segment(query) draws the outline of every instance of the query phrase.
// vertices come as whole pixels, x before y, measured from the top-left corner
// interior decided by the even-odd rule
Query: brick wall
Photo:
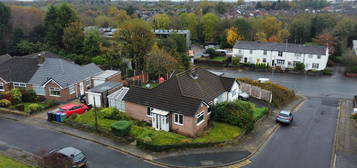
[[[125,102],[125,110],[128,115],[137,120],[142,121],[144,121],[143,120],[148,122],[151,123],[151,117],[149,117],[145,114],[147,114],[147,106],[140,105],[133,103],[129,102]]]
[[[76,93],[71,94],[69,93],[69,89],[68,87],[60,90],[60,94],[60,96],[50,96],[50,88],[58,88],[60,89],[60,85],[59,87],[55,82],[52,81],[50,82],[46,85],[44,89],[45,89],[45,96],[43,96],[47,99],[53,100],[61,102],[65,102],[70,100],[76,98]]]
[[[106,79],[106,81],[117,82],[121,82],[122,81],[121,77],[121,73],[119,72],[115,74]]]

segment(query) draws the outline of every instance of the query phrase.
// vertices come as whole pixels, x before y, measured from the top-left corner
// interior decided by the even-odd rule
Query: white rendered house
[[[281,67],[282,69],[289,68],[295,68],[296,63],[300,62],[305,64],[305,70],[324,70],[327,65],[329,55],[328,54],[328,48],[324,46],[307,46],[299,44],[283,43],[262,42],[246,41],[237,41],[233,48],[233,57],[239,57],[241,63],[264,64],[268,65],[272,67]]]

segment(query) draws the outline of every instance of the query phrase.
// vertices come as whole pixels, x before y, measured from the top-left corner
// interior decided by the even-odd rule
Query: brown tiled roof
[[[220,95],[224,92],[230,90],[235,80],[233,78],[229,78],[218,76],[206,70],[202,69],[197,69],[198,78],[196,79],[192,78],[190,70],[177,74],[167,81],[159,85],[155,88],[151,89],[142,88],[138,87],[131,87],[127,94],[125,96],[123,100],[125,101],[143,105],[152,107],[171,112],[175,112],[190,116],[193,116],[197,111],[202,102],[206,102],[207,103],[213,101],[216,97]]]
[[[37,59],[32,58],[12,57],[11,59],[1,64],[0,69],[0,77],[2,78],[8,82],[19,82],[28,83],[31,78],[38,68],[38,63]]]

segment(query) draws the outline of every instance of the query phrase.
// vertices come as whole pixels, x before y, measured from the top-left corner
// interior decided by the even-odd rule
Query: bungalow
[[[92,63],[87,65],[81,66],[49,52],[42,52],[26,56],[18,57],[14,57],[0,65],[0,91],[8,91],[14,88],[25,88],[29,89],[31,88],[35,91],[37,95],[42,96],[48,99],[64,102],[78,97],[84,94],[88,89],[93,87],[94,83],[93,78],[98,75],[101,75],[106,72],[102,70],[96,65]],[[115,82],[120,80],[121,76],[121,71],[110,71],[110,73],[104,81],[108,81],[112,80]]]
[[[125,103],[125,111],[130,116],[138,120],[145,121],[152,124],[152,127],[157,130],[172,131],[185,135],[194,137],[204,130],[207,125],[211,112],[211,106],[217,102],[232,101],[238,99],[239,83],[233,78],[228,78],[216,75],[204,69],[192,69],[175,75],[165,82],[152,89],[150,89],[132,86],[122,99]]]

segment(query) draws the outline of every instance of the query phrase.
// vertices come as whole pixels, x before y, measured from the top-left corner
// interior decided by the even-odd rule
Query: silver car
[[[87,165],[87,158],[85,154],[79,150],[73,147],[64,147],[66,148],[56,149],[51,151],[50,153],[58,153],[70,158],[73,160],[72,167],[73,168],[79,168],[86,167]]]
[[[291,112],[290,111],[282,110],[276,117],[276,122],[278,122],[282,123],[289,124],[293,121],[293,116]]]

